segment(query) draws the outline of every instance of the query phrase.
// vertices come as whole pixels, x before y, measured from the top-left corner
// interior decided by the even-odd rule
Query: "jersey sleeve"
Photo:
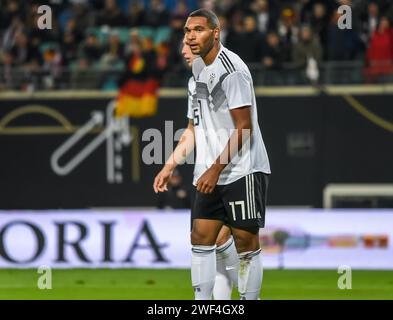
[[[192,100],[192,96],[189,90],[188,93],[188,103],[187,118],[192,120],[193,118]]]
[[[228,104],[229,109],[233,109],[245,106],[252,106],[252,84],[249,78],[245,73],[238,71],[230,74],[224,79],[222,84],[222,88],[226,96]]]
[[[188,85],[188,105],[187,114],[187,118],[192,120],[193,119],[193,115],[192,100],[192,94],[190,90],[191,83],[192,79],[190,79]]]

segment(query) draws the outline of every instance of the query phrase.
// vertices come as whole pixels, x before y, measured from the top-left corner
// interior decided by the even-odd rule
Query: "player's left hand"
[[[172,170],[168,170],[165,166],[156,176],[154,180],[153,187],[155,193],[161,192],[168,191],[168,189],[167,187],[168,181],[172,174]]]
[[[216,169],[213,167],[211,167],[207,170],[206,170],[198,180],[196,184],[196,187],[199,192],[204,193],[208,193],[206,194],[212,193],[218,181],[220,172]]]

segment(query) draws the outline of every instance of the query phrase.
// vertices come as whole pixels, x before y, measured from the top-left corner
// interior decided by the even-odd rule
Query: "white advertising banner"
[[[189,239],[190,231],[190,211],[95,211],[89,210],[61,211],[0,211],[0,268],[30,268],[44,265],[56,268],[189,268],[191,260]],[[260,240],[263,251],[262,259],[265,268],[334,269],[345,265],[355,269],[393,269],[393,210],[282,210],[268,209],[266,219],[266,228],[260,230]]]

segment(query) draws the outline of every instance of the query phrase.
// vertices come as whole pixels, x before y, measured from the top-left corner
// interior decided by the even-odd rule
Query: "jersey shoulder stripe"
[[[232,72],[230,68],[229,67],[228,63],[224,60],[222,56],[221,55],[217,58],[219,58],[223,66],[228,74]]]
[[[230,66],[232,68],[233,72],[236,71],[236,70],[232,62],[229,58],[225,51],[223,50],[221,53],[221,54],[223,57],[227,62]]]
[[[219,56],[219,58],[221,61],[227,72],[227,73],[231,73],[235,71],[235,69],[231,61],[221,52]]]
[[[234,72],[240,72],[246,75],[251,79],[252,78],[249,70],[246,64],[245,63],[237,54],[230,50],[226,48],[225,48],[219,53],[227,60],[225,60],[230,67],[234,69]]]

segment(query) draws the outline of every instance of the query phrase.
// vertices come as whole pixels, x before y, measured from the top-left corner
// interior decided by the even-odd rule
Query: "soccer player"
[[[213,295],[215,300],[231,300],[232,285],[237,286],[239,261],[230,228],[223,225],[219,233],[216,243],[216,274]],[[166,191],[168,182],[174,171],[176,166],[184,161],[187,157],[195,148],[195,142],[194,129],[192,117],[192,95],[189,94],[188,109],[189,125],[181,137],[177,146],[163,168],[156,177],[153,186],[156,193]],[[192,54],[190,47],[183,42],[182,54],[187,64],[191,68],[192,63],[196,56]],[[196,83],[193,77],[191,77],[188,84],[189,92],[195,91],[195,87]]]
[[[216,239],[223,225],[230,225],[239,257],[238,287],[241,299],[258,299],[262,281],[262,268],[259,243],[259,228],[264,228],[267,185],[267,179],[270,172],[269,161],[258,123],[256,103],[251,74],[243,61],[234,53],[223,47],[219,40],[220,30],[217,16],[209,10],[199,9],[190,14],[184,28],[186,41],[194,55],[201,56],[194,60],[192,65],[195,88],[191,93],[192,103],[187,116],[194,121],[188,127],[174,152],[173,159],[175,163],[187,154],[187,136],[192,129],[195,135],[196,153],[196,160],[193,183],[196,187],[196,193],[191,213],[192,217],[192,230],[191,234],[192,254],[191,276],[196,299],[211,299],[215,280],[216,262]],[[160,172],[154,183],[155,192],[166,190],[166,174]]]
[[[216,242],[216,272],[215,283],[213,291],[213,296],[215,300],[231,300],[232,287],[233,283],[237,288],[237,282],[239,261],[230,228],[225,225],[223,225],[218,235]],[[191,68],[193,60],[197,57],[191,51],[190,47],[186,44],[184,39],[183,43],[182,54],[188,65]],[[188,86],[189,92],[195,91],[196,82],[192,76],[189,80]],[[192,123],[192,95],[189,93],[189,111],[188,113],[189,119]]]

